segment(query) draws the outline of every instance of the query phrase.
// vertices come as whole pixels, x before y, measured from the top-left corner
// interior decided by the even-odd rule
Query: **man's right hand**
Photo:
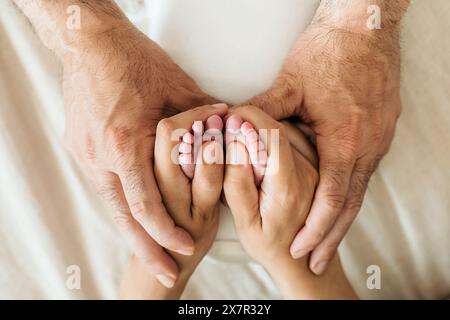
[[[153,173],[153,157],[156,129],[159,120],[185,110],[193,106],[209,104],[215,101],[200,90],[193,80],[183,72],[158,45],[149,39],[127,20],[112,1],[80,2],[83,27],[77,32],[71,32],[64,39],[66,45],[60,45],[42,26],[47,18],[59,19],[65,16],[63,1],[52,4],[40,1],[29,2],[17,0],[18,5],[30,19],[46,45],[53,49],[63,61],[64,73],[63,87],[66,116],[65,144],[78,161],[86,164],[99,192],[113,208],[114,220],[136,254],[152,274],[176,279],[178,275],[177,265],[163,248],[185,255],[193,254],[194,242],[186,231],[176,226],[164,207]],[[60,29],[64,29],[65,24],[55,20]],[[103,16],[108,18],[100,23],[96,20]]]

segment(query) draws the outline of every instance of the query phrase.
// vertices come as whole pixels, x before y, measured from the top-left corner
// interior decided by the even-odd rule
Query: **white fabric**
[[[10,0],[0,1],[0,298],[114,298],[121,275],[129,252],[114,227],[106,209],[98,199],[79,169],[62,147],[64,119],[60,87],[61,67],[54,56],[41,45],[25,18],[21,16]],[[414,2],[405,20],[403,35],[403,76],[402,91],[404,110],[391,151],[372,179],[362,212],[350,231],[340,250],[345,269],[354,287],[362,298],[441,298],[450,295],[450,197],[450,121],[448,88],[450,84],[450,40],[444,35],[450,26],[450,3],[444,0],[426,1]],[[293,42],[312,16],[318,1],[274,0],[189,0],[154,0],[150,1],[120,1],[134,22],[155,39],[209,93],[230,102],[239,102],[268,87]],[[220,232],[210,258],[205,259],[194,275],[185,293],[185,298],[279,298],[277,290],[261,266],[247,263],[235,238],[230,221],[224,212]],[[366,267],[373,264],[380,266],[382,274],[382,290],[369,291],[366,287]],[[79,265],[82,273],[82,290],[69,290],[66,285],[66,270],[69,265]]]

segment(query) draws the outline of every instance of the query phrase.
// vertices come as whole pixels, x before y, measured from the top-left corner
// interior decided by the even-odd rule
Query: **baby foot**
[[[226,122],[226,131],[225,138],[227,147],[232,143],[238,141],[246,147],[253,169],[254,179],[256,186],[260,186],[264,177],[267,159],[267,151],[263,142],[252,124],[235,115],[231,115]]]
[[[179,163],[183,172],[188,178],[192,180],[195,174],[196,160],[200,149],[204,142],[213,141],[218,141],[221,147],[223,145],[222,140],[223,121],[221,117],[217,115],[213,115],[206,120],[205,124],[201,121],[195,121],[192,126],[192,131],[185,133],[179,146]]]

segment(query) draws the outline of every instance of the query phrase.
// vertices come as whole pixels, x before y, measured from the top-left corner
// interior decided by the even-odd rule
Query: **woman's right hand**
[[[239,238],[249,255],[266,268],[286,298],[314,299],[319,298],[355,298],[336,258],[324,276],[318,277],[309,272],[306,259],[294,260],[290,254],[290,246],[299,228],[303,226],[310,208],[318,181],[318,172],[315,166],[317,162],[314,151],[301,131],[292,125],[279,123],[256,107],[243,106],[232,111],[232,115],[251,123],[257,131],[267,130],[267,135],[259,135],[265,145],[267,157],[267,168],[260,187],[255,184],[248,151],[245,145],[240,142],[232,142],[227,145],[226,154],[227,158],[224,181],[224,191],[227,202],[232,212]]]

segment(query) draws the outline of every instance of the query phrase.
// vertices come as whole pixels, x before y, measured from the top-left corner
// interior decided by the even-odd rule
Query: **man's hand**
[[[165,53],[161,48],[136,29],[125,17],[113,1],[35,1],[15,0],[18,5],[30,19],[45,44],[56,52],[63,62],[64,72],[63,88],[66,113],[65,144],[79,162],[86,164],[100,194],[107,200],[114,210],[114,220],[140,259],[153,274],[175,280],[178,275],[177,265],[162,247],[184,255],[191,255],[194,250],[194,244],[190,235],[184,230],[176,226],[164,207],[153,173],[153,154],[157,124],[160,119],[187,109],[192,106],[215,102],[200,90],[197,86]],[[80,30],[66,30],[66,7],[70,5],[80,5],[82,22]]]
[[[311,127],[315,134],[320,161],[320,181],[309,216],[291,246],[291,255],[296,258],[303,257],[313,250],[310,261],[310,269],[317,274],[322,274],[333,257],[337,248],[360,209],[370,177],[381,159],[387,152],[393,138],[396,122],[401,112],[400,87],[400,65],[398,24],[409,3],[405,0],[392,2],[382,0],[353,2],[346,0],[323,0],[314,20],[309,27],[300,37],[273,86],[266,92],[252,99],[250,103],[263,109],[277,119],[298,115]],[[366,25],[368,4],[379,3],[383,22],[381,30],[369,30]]]

